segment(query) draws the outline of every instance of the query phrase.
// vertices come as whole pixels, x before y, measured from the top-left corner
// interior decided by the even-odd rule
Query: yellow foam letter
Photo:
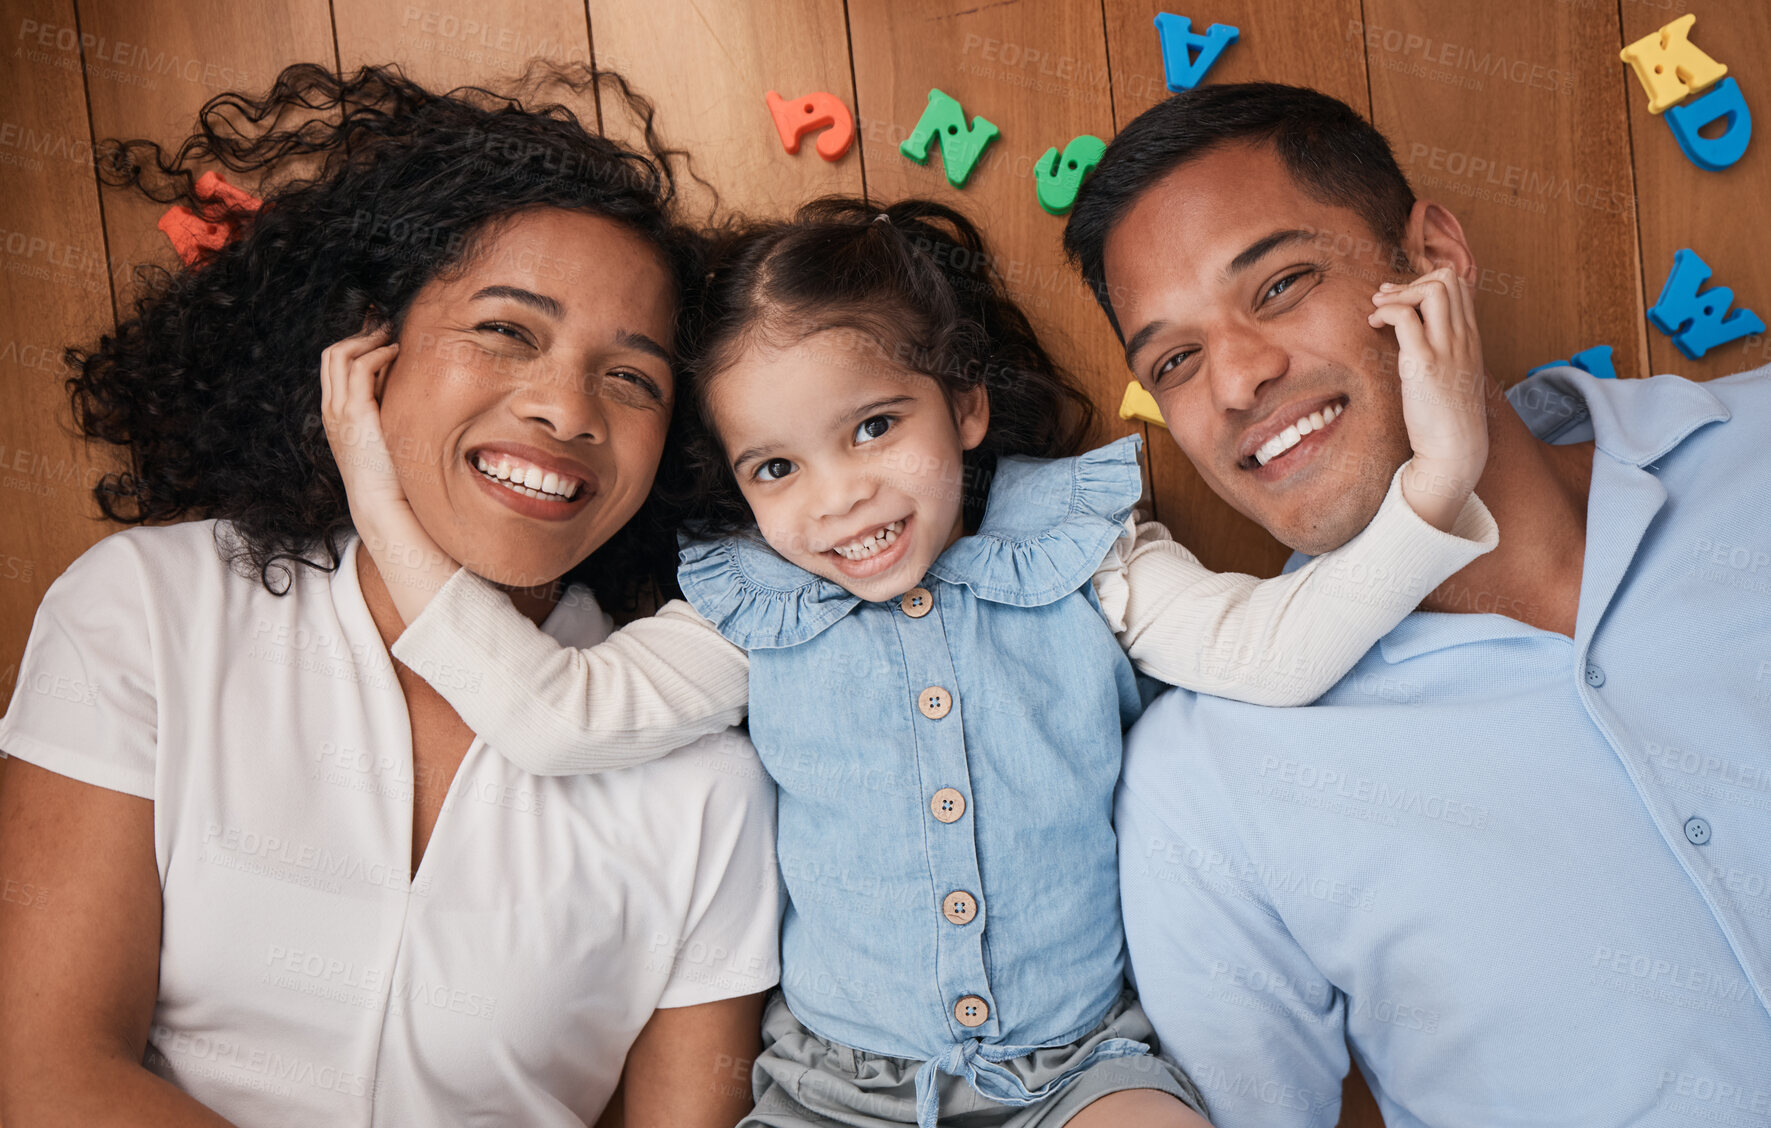
[[[1152,395],[1137,382],[1133,380],[1127,387],[1119,409],[1120,418],[1126,420],[1137,420],[1166,427],[1157,402]]]
[[[1715,61],[1687,39],[1696,15],[1686,14],[1624,48],[1619,57],[1631,66],[1637,78],[1650,97],[1649,112],[1659,114],[1678,103],[1689,94],[1703,90],[1720,80],[1727,72],[1726,66]]]

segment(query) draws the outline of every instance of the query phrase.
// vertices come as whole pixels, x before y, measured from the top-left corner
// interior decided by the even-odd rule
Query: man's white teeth
[[[904,527],[903,519],[884,526],[862,538],[844,545],[837,546],[831,550],[849,560],[858,560],[865,559],[881,551],[893,544]]]
[[[1344,410],[1343,406],[1336,404],[1301,417],[1257,450],[1254,457],[1258,465],[1263,466],[1294,446],[1305,436],[1315,431],[1322,430]]]
[[[492,456],[477,454],[474,459],[476,468],[484,475],[519,494],[551,500],[569,500],[576,496],[581,484],[577,479],[562,478],[558,473],[516,461],[506,455],[500,454]]]

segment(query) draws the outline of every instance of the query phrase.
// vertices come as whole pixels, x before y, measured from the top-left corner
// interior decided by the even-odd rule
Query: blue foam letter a
[[[1224,49],[1239,37],[1239,28],[1213,23],[1203,36],[1191,31],[1189,17],[1160,12],[1155,18],[1155,25],[1159,33],[1166,85],[1170,92],[1177,93],[1196,87]]]

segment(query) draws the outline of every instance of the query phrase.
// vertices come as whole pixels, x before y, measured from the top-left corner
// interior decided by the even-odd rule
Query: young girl
[[[1343,547],[1275,580],[1210,573],[1158,526],[1129,519],[1142,487],[1136,437],[1075,456],[1089,419],[1086,399],[1063,378],[991,271],[978,233],[953,210],[914,200],[884,209],[833,199],[739,237],[719,261],[696,316],[689,394],[700,426],[702,520],[679,573],[690,607],[674,602],[590,651],[565,650],[516,612],[500,589],[423,543],[378,440],[375,380],[395,348],[357,337],[327,351],[325,413],[361,532],[409,624],[392,652],[416,670],[449,669],[436,685],[467,723],[532,772],[591,772],[653,757],[742,715],[747,671],[750,734],[778,789],[778,855],[785,888],[782,995],[771,1004],[753,1077],[759,1104],[745,1125],[933,1124],[942,1113],[979,1125],[1200,1124],[1198,1095],[1178,1068],[1150,1056],[1154,1033],[1126,988],[1111,809],[1124,729],[1141,711],[1135,669],[1180,686],[1272,704],[1304,704],[1324,691],[1433,587],[1498,542],[1491,518],[1470,491],[1487,453],[1476,381],[1480,355],[1403,356],[1436,383],[1403,404],[1415,449],[1368,528]],[[568,521],[575,493],[596,486],[502,452],[477,457],[478,469]],[[1297,419],[1294,433],[1333,428],[1341,403]],[[601,441],[592,422],[581,435],[541,434],[538,448]],[[1387,577],[1357,591],[1334,575]],[[1464,483],[1436,494],[1414,488],[1421,481]]]

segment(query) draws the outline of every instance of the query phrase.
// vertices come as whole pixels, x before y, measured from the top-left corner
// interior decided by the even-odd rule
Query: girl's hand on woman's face
[[[323,350],[321,361],[321,418],[346,491],[352,521],[388,587],[405,623],[410,623],[458,565],[441,550],[417,520],[398,477],[382,431],[379,398],[389,369],[398,353],[399,343],[389,341],[390,331],[385,326],[351,336]]]
[[[379,396],[387,373],[399,351],[399,342],[390,342],[390,331],[384,326],[343,339],[324,350],[321,359],[321,412],[323,425],[345,487],[353,521],[364,536],[378,521],[411,509],[396,475],[381,426]]]

